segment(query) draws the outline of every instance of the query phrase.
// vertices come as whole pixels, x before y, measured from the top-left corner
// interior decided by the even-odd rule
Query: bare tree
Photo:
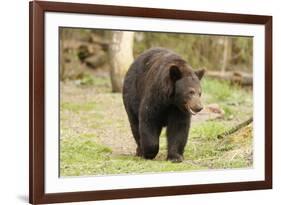
[[[133,48],[134,32],[120,31],[114,31],[111,33],[111,37],[112,41],[109,47],[109,53],[110,69],[110,73],[112,88],[112,92],[120,92],[122,91],[124,75],[125,75],[129,67],[133,61]]]

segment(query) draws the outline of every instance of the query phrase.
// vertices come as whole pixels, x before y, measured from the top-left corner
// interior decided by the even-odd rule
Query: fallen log
[[[252,86],[253,82],[253,78],[252,74],[240,71],[231,71],[223,72],[213,71],[208,71],[207,73],[206,71],[206,76],[208,76],[208,77],[220,80],[225,80],[230,82],[234,84],[238,84],[244,86]]]

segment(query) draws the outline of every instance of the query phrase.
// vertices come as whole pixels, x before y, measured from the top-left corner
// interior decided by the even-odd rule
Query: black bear
[[[204,70],[193,71],[189,65],[177,54],[167,49],[161,48],[152,48],[139,55],[130,67],[124,79],[123,94],[123,100],[130,124],[132,132],[136,142],[137,146],[136,154],[146,159],[154,159],[159,150],[159,136],[163,127],[167,126],[168,150],[168,154],[167,159],[173,162],[179,162],[183,161],[183,155],[185,146],[187,142],[191,119],[191,115],[201,111],[203,107],[200,100],[201,94],[201,90],[200,81],[204,74]]]

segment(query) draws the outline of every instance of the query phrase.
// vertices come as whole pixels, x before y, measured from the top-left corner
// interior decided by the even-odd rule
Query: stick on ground
[[[218,139],[221,139],[236,132],[242,128],[248,125],[253,121],[253,117],[252,117],[247,120],[237,125],[229,130],[222,133],[218,135],[217,136]]]

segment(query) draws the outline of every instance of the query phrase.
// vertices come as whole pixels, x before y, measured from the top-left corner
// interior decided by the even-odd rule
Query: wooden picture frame
[[[29,15],[30,25],[29,42],[30,52],[29,56],[30,68],[29,79],[30,102],[29,106],[30,110],[29,129],[30,133],[29,146],[29,159],[30,163],[29,168],[29,201],[33,204],[97,200],[160,196],[190,194],[222,192],[264,189],[272,189],[272,17],[268,16],[237,14],[208,12],[190,11],[131,7],[111,6],[87,4],[35,1],[29,3]],[[264,70],[265,88],[265,131],[264,136],[265,162],[265,179],[261,181],[256,181],[225,183],[204,184],[171,186],[109,190],[90,191],[55,193],[45,193],[45,165],[44,161],[46,151],[44,142],[45,136],[45,64],[44,53],[45,51],[44,38],[45,25],[44,16],[46,12],[62,12],[80,14],[91,14],[104,15],[148,18],[201,21],[214,22],[239,23],[261,25],[265,26],[265,48],[264,52],[265,58]]]

